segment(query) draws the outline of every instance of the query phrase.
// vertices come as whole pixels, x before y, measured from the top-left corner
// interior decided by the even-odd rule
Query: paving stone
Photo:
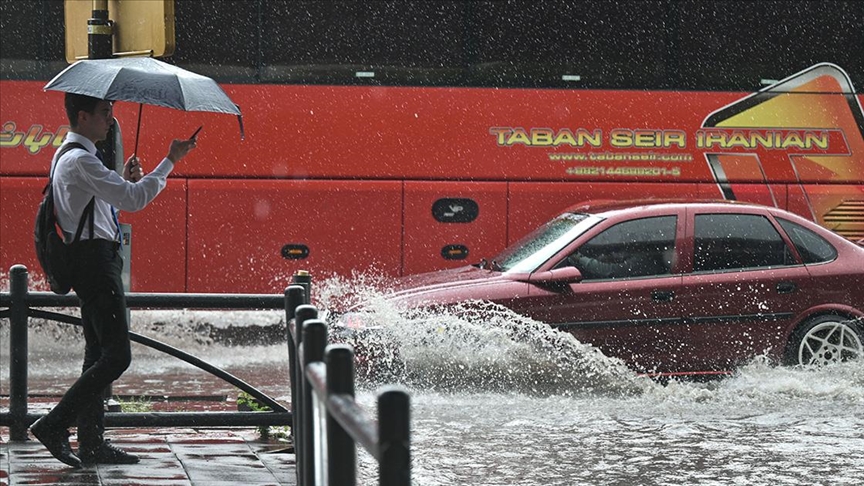
[[[139,481],[133,481],[126,478],[121,478],[119,479],[103,479],[100,485],[103,486],[195,486],[188,479],[178,480],[165,480],[161,479],[155,480],[149,480],[147,479]]]
[[[245,454],[224,455],[220,454],[209,455],[187,454],[177,454],[185,469],[191,481],[202,484],[208,484],[227,481],[237,484],[264,484],[278,481],[267,467],[247,448]]]
[[[200,484],[205,484],[208,486],[237,486],[240,484],[251,486],[283,486],[287,483],[281,482],[260,482],[238,483],[233,481],[211,481]]]
[[[296,485],[296,464],[294,454],[276,453],[258,453],[258,456],[262,463],[270,470],[273,475],[281,481],[283,485]]]
[[[248,445],[241,443],[222,444],[216,443],[201,444],[175,443],[171,444],[172,452],[177,455],[202,456],[227,456],[243,454],[248,454],[252,452]]]
[[[54,459],[42,445],[34,440],[23,442],[8,442],[8,436],[0,431],[0,486],[24,485],[101,486],[296,486],[295,458],[293,453],[284,453],[287,444],[261,441],[255,432],[235,429],[202,430],[188,429],[112,429],[105,434],[114,445],[139,456],[142,462],[134,465],[98,465],[80,469],[71,468]],[[78,447],[73,436],[71,443],[74,448]]]
[[[180,461],[172,457],[166,458],[158,458],[151,460],[146,460],[142,459],[140,463],[132,465],[100,465],[96,466],[100,477],[103,481],[126,478],[131,481],[136,480],[156,479],[161,480],[179,480],[188,478]]]
[[[10,474],[10,485],[84,485],[95,486],[100,484],[98,475],[96,471],[85,471],[68,468],[59,471],[45,470],[36,470],[32,472],[23,473],[12,471]]]

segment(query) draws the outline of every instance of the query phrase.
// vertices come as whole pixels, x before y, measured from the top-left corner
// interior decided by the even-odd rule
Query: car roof
[[[763,205],[736,201],[712,199],[697,200],[691,199],[637,199],[633,200],[590,200],[568,207],[565,212],[578,213],[599,214],[631,210],[654,209],[663,206],[683,206],[702,209],[716,209],[733,207],[767,210],[774,209]]]

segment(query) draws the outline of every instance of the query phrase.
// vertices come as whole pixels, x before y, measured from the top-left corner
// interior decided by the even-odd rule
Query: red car
[[[445,305],[470,300],[490,301],[574,335],[578,340],[595,346],[608,356],[620,358],[636,371],[654,375],[727,372],[761,354],[788,365],[824,364],[864,358],[864,248],[809,221],[781,209],[734,202],[705,202],[645,201],[620,203],[587,203],[572,207],[488,261],[471,266],[403,278],[390,298],[405,306]]]

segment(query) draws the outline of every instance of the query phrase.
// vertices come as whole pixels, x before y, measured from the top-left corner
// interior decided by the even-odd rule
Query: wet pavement
[[[165,429],[115,429],[106,431],[106,438],[117,446],[140,457],[140,463],[135,465],[101,465],[80,469],[73,469],[54,459],[40,443],[32,438],[25,442],[9,442],[8,428],[4,428],[0,433],[0,486],[23,485],[44,485],[179,486],[183,485],[218,486],[235,486],[296,485],[295,457],[284,442],[261,440],[256,428],[206,429],[177,428]],[[74,435],[70,440],[73,448],[77,448]]]

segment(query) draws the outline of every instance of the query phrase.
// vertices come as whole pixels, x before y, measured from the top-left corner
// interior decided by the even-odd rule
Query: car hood
[[[470,299],[484,299],[489,297],[490,290],[499,285],[515,282],[514,276],[505,273],[482,269],[472,266],[465,266],[452,269],[407,276],[397,280],[389,297],[391,300],[412,304],[419,304],[425,302],[431,302],[443,304],[456,301]]]

